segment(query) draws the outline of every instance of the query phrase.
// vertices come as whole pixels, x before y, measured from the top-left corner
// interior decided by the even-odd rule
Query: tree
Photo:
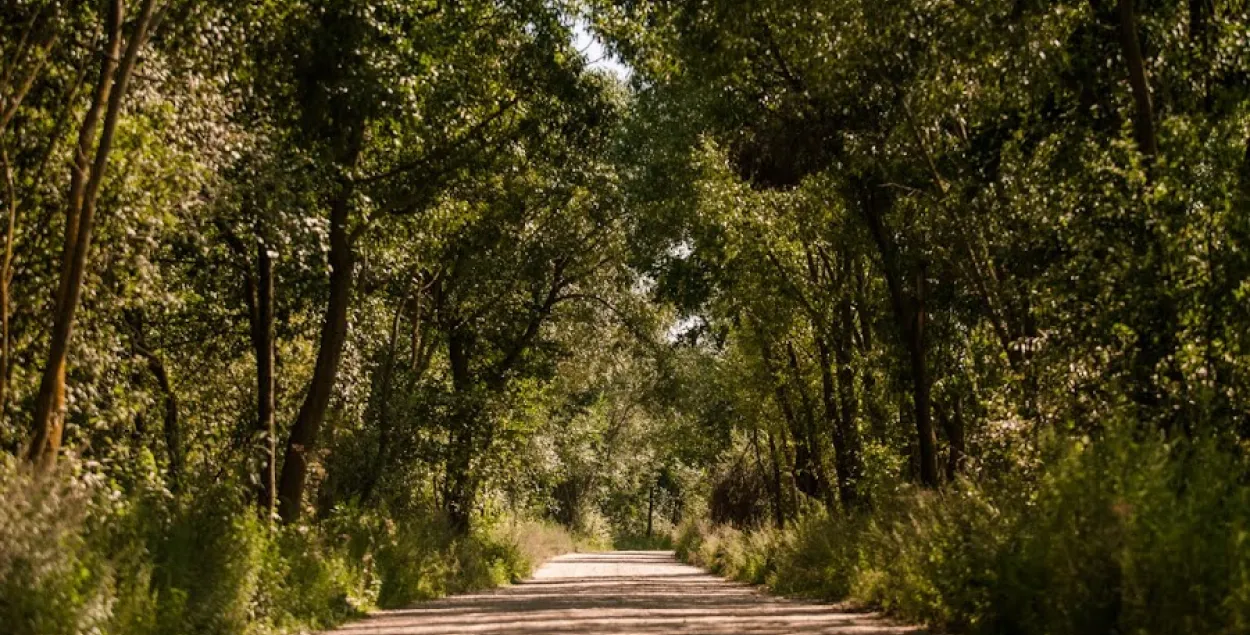
[[[65,375],[75,314],[80,301],[100,189],[105,175],[120,114],[138,59],[154,27],[158,25],[163,14],[156,11],[156,0],[143,0],[127,36],[123,35],[125,7],[123,0],[111,0],[105,3],[105,31],[107,40],[93,96],[79,128],[78,143],[67,199],[64,246],[62,252],[60,281],[56,293],[52,335],[35,405],[34,430],[26,452],[27,457],[31,462],[51,463],[59,450],[63,431]]]

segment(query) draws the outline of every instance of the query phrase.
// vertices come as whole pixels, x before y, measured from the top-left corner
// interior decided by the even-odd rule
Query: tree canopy
[[[832,0],[8,0],[0,4],[0,433],[5,497],[25,501],[0,518],[0,592],[0,619],[21,633],[268,632],[328,624],[363,606],[395,604],[491,581],[509,543],[493,532],[546,520],[599,543],[659,545],[680,525],[684,551],[734,572],[710,543],[721,527],[782,554],[741,576],[798,592],[867,601],[940,626],[989,632],[1237,632],[1250,624],[1244,542],[1250,511],[1250,8],[1243,0],[899,1]],[[198,576],[187,554],[211,549],[242,554]],[[591,37],[626,73],[592,63],[574,43]],[[1056,598],[1054,611],[1016,602],[1034,593]],[[830,565],[813,575],[802,557]]]

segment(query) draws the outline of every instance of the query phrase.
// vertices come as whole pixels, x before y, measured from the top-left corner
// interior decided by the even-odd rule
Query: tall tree
[[[105,176],[121,111],[141,52],[161,16],[156,10],[156,0],[143,0],[126,36],[124,27],[125,3],[121,0],[106,1],[102,14],[106,15],[104,26],[107,39],[94,92],[79,128],[78,142],[67,201],[60,279],[56,292],[51,340],[34,407],[34,428],[26,453],[28,461],[45,463],[53,462],[60,447],[63,428],[66,370],[75,314],[81,297],[100,190]]]

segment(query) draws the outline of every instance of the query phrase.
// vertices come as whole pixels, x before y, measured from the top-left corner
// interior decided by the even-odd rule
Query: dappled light
[[[891,625],[875,613],[851,610],[846,607],[814,604],[769,597],[746,585],[732,583],[677,562],[670,552],[613,552],[560,556],[538,570],[532,579],[498,591],[447,598],[404,609],[378,612],[366,619],[330,632],[336,635],[426,635],[463,633],[566,634],[573,635],[678,633],[772,635],[787,633],[889,635],[922,632],[917,629]]]
[[[1250,0],[0,0],[0,635],[728,634],[1239,635],[1250,633]]]

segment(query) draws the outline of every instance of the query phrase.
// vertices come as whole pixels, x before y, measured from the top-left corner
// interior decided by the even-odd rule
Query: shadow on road
[[[785,633],[886,635],[924,632],[891,624],[876,614],[836,606],[798,602],[767,596],[750,587],[726,581],[677,562],[670,552],[614,552],[599,554],[573,554],[547,562],[528,582],[492,592],[448,598],[403,609],[380,612],[330,633],[338,635],[416,635],[486,633],[570,635],[692,633],[715,635],[777,635]]]

